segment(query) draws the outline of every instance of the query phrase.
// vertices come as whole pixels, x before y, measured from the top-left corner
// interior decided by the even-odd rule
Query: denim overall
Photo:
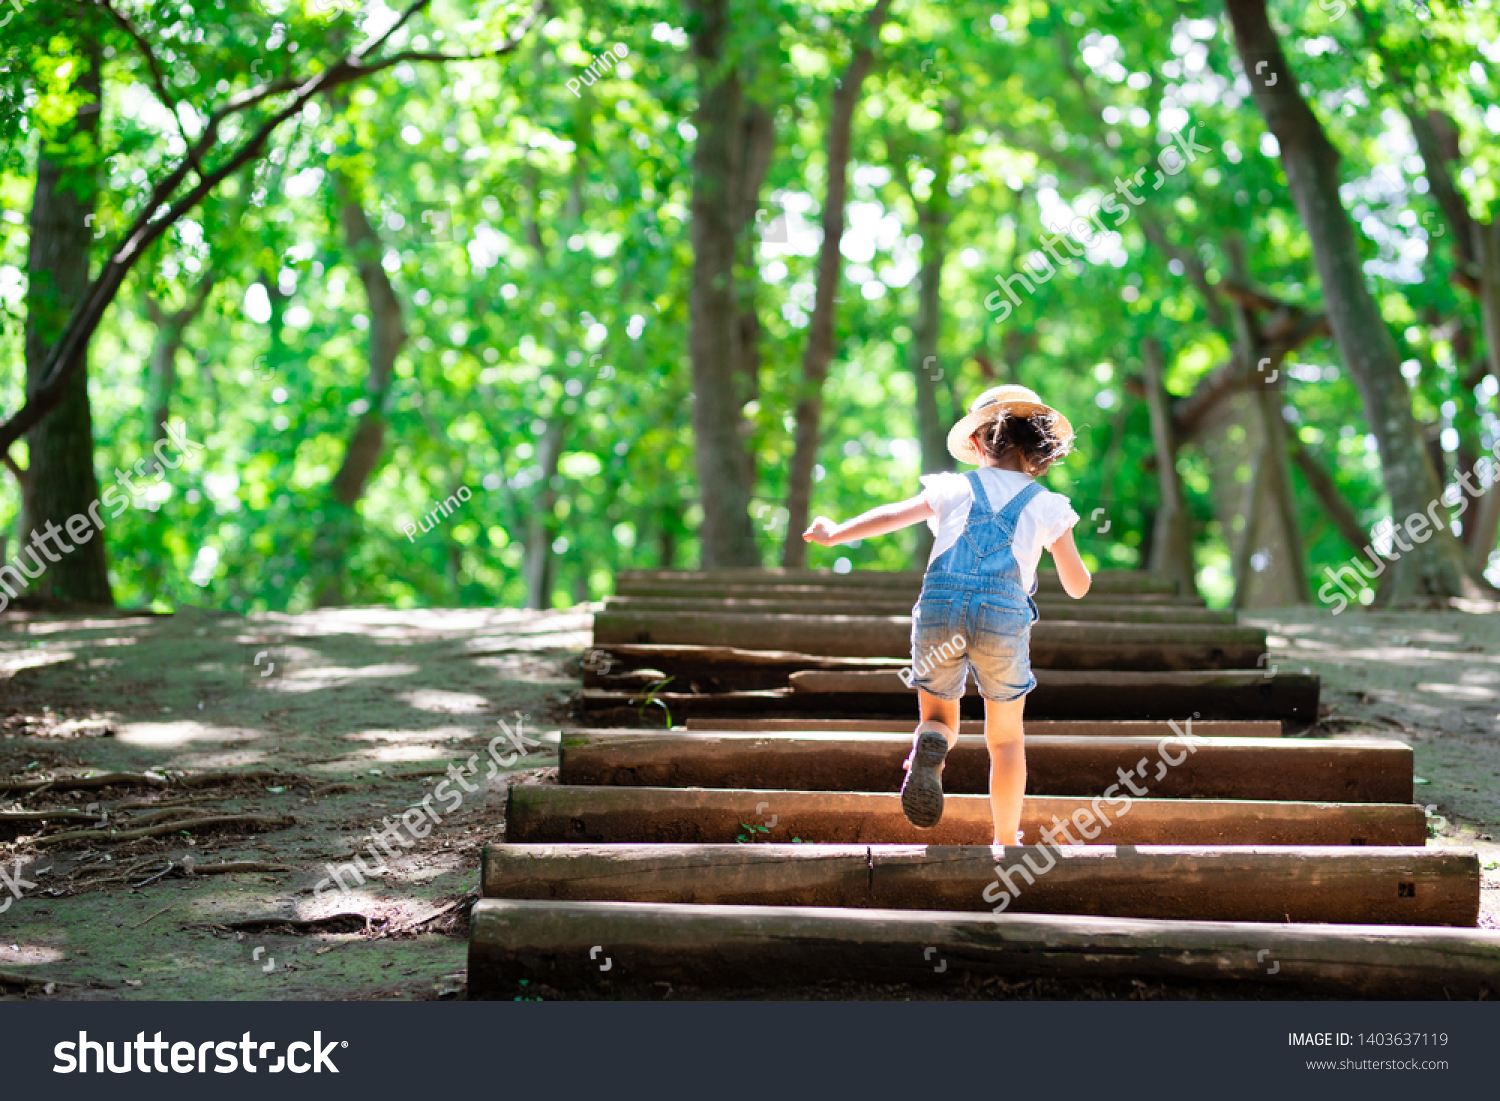
[[[1020,570],[1012,549],[1015,527],[1025,507],[1043,490],[1039,483],[1029,483],[998,511],[993,511],[977,470],[965,473],[974,495],[962,536],[928,568],[912,619],[913,683],[941,700],[962,698],[968,671],[972,666],[982,697],[1005,702],[1021,698],[1036,686],[1029,659],[1030,625],[1039,617],[1036,605],[1020,580]]]

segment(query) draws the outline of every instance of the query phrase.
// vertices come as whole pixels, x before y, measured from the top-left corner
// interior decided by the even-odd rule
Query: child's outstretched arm
[[[804,534],[803,540],[829,546],[884,534],[916,524],[933,516],[934,511],[922,495],[905,501],[878,507],[840,525],[825,517],[817,517]]]
[[[1076,546],[1071,528],[1047,548],[1052,555],[1063,587],[1067,594],[1075,599],[1080,599],[1088,593],[1091,585],[1091,574],[1082,560]]]

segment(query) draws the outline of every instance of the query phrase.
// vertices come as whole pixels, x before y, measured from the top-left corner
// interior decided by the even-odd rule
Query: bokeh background
[[[1494,3],[1269,3],[1284,93],[1308,105],[1331,146],[1363,283],[1384,321],[1425,456],[1381,456],[1367,404],[1333,335],[1310,234],[1224,4],[1211,2],[787,3],[371,3],[6,0],[0,38],[0,414],[13,419],[112,261],[130,260],[87,338],[72,397],[9,447],[0,500],[7,561],[44,517],[64,518],[127,474],[140,492],[106,530],[102,557],[49,567],[31,600],[293,611],[330,604],[563,606],[604,596],[617,569],[791,563],[845,570],[920,565],[922,530],[837,549],[800,545],[803,512],[841,517],[911,494],[946,458],[933,442],[982,388],[1010,380],[1035,388],[1080,428],[1077,453],[1047,476],[1085,518],[1078,539],[1091,566],[1163,569],[1162,519],[1174,469],[1194,580],[1211,603],[1252,607],[1312,601],[1324,569],[1346,562],[1392,513],[1390,459],[1424,463],[1447,484],[1496,444],[1497,359],[1483,310],[1500,292],[1482,251],[1496,204],[1500,20]],[[1496,574],[1494,502],[1479,502],[1452,526],[1471,581]],[[1069,227],[1134,177],[1141,204],[1086,242]],[[203,446],[176,469],[155,469],[149,452],[172,420]],[[185,210],[159,213],[247,148],[261,126],[266,139]],[[1015,304],[994,295],[1019,270],[1032,277]]]

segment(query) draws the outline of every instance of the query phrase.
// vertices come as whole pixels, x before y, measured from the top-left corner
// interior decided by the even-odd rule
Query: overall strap
[[[970,516],[974,518],[987,517],[993,512],[990,504],[977,470],[965,472],[964,476],[970,485],[974,500],[974,504],[970,511]]]
[[[1023,510],[1030,502],[1034,498],[1042,492],[1042,487],[1037,482],[1033,481],[1016,494],[1000,511],[998,515],[999,522],[1008,530],[1013,530]]]

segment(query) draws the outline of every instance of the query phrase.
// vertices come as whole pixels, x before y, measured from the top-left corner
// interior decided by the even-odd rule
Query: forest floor
[[[500,835],[509,785],[554,780],[558,731],[578,722],[573,709],[592,608],[565,611],[349,609],[247,618],[186,608],[173,615],[9,615],[0,620],[0,785],[0,889],[0,997],[134,1000],[437,999],[463,996],[468,906],[476,895],[481,845]],[[1323,675],[1324,717],[1311,733],[1329,736],[1383,735],[1414,746],[1421,802],[1432,807],[1435,845],[1473,846],[1486,863],[1482,927],[1500,926],[1500,617],[1456,612],[1408,614],[1298,610],[1246,617],[1270,630],[1276,665]],[[457,807],[436,795],[443,823],[387,862],[388,871],[347,891],[316,892],[329,867],[351,861],[382,825],[433,794],[448,766],[479,757],[520,713],[525,736],[541,741],[510,767],[477,774]],[[15,791],[14,783],[90,772],[137,773],[136,780],[93,789]],[[40,827],[18,815],[61,808],[73,814]],[[177,826],[186,817],[258,816],[188,829]],[[120,837],[154,825],[172,828],[159,836]],[[51,843],[48,838],[80,828],[94,835]],[[217,770],[255,773],[238,779],[206,775]]]

